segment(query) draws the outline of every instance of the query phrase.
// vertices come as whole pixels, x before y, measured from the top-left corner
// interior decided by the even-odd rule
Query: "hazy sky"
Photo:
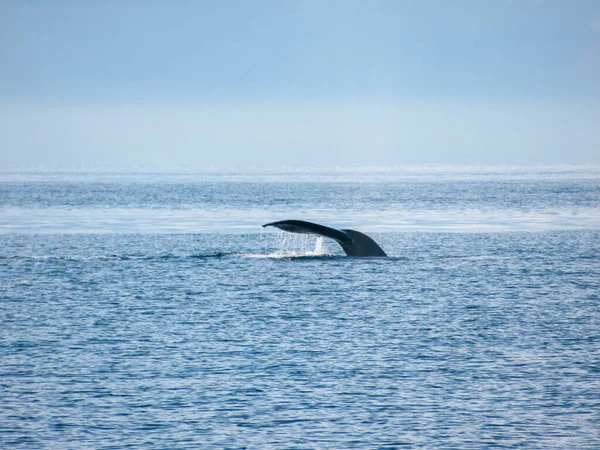
[[[0,165],[268,165],[297,164],[379,165],[388,164],[539,164],[600,162],[600,0],[352,1],[225,0],[186,2],[13,1],[0,2]]]

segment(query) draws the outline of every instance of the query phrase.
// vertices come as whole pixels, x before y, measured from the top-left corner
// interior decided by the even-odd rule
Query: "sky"
[[[217,166],[466,164],[515,165],[548,164],[592,164],[600,162],[600,0],[457,0],[453,1],[365,0],[227,0],[180,2],[31,1],[1,0],[0,5],[0,166],[80,167],[85,166]]]

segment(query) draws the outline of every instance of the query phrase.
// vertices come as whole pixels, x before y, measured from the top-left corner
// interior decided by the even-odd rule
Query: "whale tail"
[[[371,238],[365,234],[357,231],[348,229],[340,230],[310,222],[298,220],[285,220],[262,225],[266,227],[272,226],[288,232],[304,234],[314,234],[330,238],[337,241],[348,256],[379,257],[386,257],[387,255],[379,245]]]

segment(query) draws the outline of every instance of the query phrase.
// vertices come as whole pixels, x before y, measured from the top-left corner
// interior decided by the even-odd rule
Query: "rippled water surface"
[[[4,173],[0,192],[0,448],[487,448],[492,447],[597,448],[600,437],[600,183],[593,169],[467,171],[456,169],[401,171],[308,170],[303,172],[94,173]],[[391,258],[348,258],[334,242],[261,229],[262,222],[289,218],[306,219],[367,231],[386,251]]]

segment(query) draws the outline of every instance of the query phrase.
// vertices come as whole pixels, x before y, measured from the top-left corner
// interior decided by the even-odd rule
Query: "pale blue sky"
[[[13,2],[0,3],[0,165],[226,165],[337,164],[341,165],[426,164],[580,164],[600,162],[600,1],[489,0],[469,1],[230,1],[121,3],[109,5],[95,1]]]

